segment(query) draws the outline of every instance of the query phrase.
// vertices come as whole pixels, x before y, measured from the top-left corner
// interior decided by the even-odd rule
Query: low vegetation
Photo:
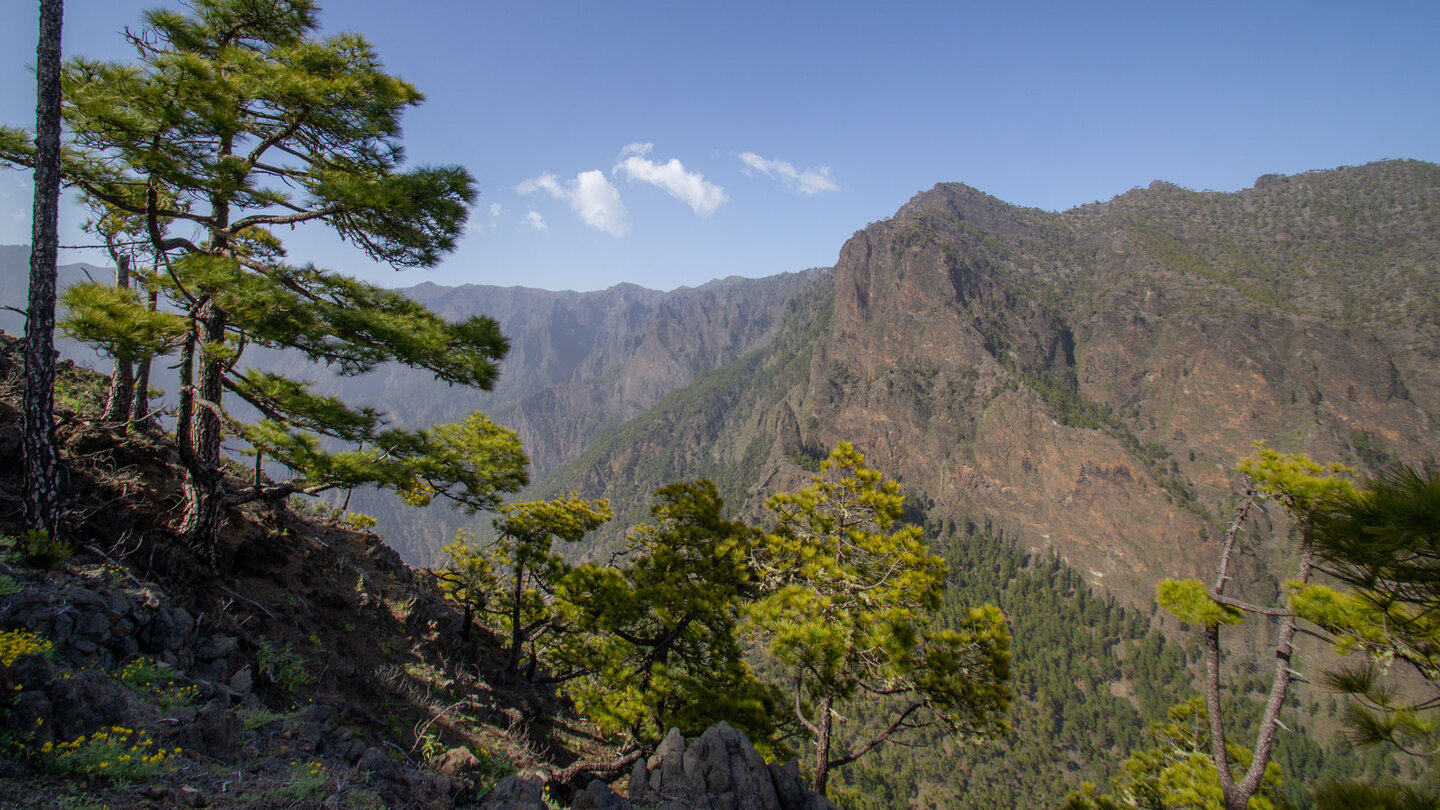
[[[606,486],[628,488],[626,510],[576,492],[507,503],[529,480],[518,434],[475,412],[454,423],[406,430],[302,382],[241,364],[247,346],[284,348],[349,377],[395,362],[470,388],[489,389],[509,345],[489,316],[449,322],[399,293],[286,259],[281,226],[319,225],[396,268],[431,266],[455,246],[475,193],[462,167],[401,168],[400,113],[422,99],[354,33],[323,38],[309,1],[203,0],[185,12],[148,12],[133,66],[76,59],[64,65],[66,148],[45,160],[24,132],[0,127],[0,161],[59,172],[79,192],[120,271],[116,283],[73,287],[65,329],[115,358],[111,381],[64,366],[54,385],[59,431],[19,418],[16,347],[0,344],[0,756],[6,758],[0,803],[370,807],[476,803],[506,784],[559,808],[596,781],[617,782],[675,737],[730,725],[779,767],[760,772],[858,807],[1270,807],[1435,804],[1440,625],[1435,622],[1440,472],[1399,466],[1374,481],[1264,448],[1234,471],[1243,480],[1212,580],[1162,580],[1156,596],[1167,617],[1101,598],[1057,556],[1020,551],[989,523],[936,524],[846,440],[827,455],[802,438],[792,393],[814,382],[805,431],[813,442],[829,405],[851,394],[916,405],[905,417],[971,442],[975,419],[961,408],[1017,391],[1057,428],[1103,433],[1203,525],[1215,521],[1188,485],[1154,415],[1099,402],[1082,391],[1077,339],[1061,310],[1070,260],[1088,248],[1049,228],[1087,222],[1119,235],[1105,250],[1274,311],[1364,325],[1386,340],[1436,345],[1434,301],[1411,288],[1432,231],[1400,222],[1401,258],[1372,256],[1343,238],[1377,226],[1339,194],[1375,195],[1374,176],[1434,169],[1384,164],[1318,190],[1303,179],[1257,203],[1250,228],[1231,240],[1206,239],[1243,199],[1157,186],[1069,216],[1017,211],[1008,227],[1038,234],[1025,252],[958,213],[913,206],[892,233],[892,253],[938,261],[955,296],[993,296],[1000,305],[965,325],[989,359],[944,381],[954,402],[935,407],[938,368],[914,357],[880,373],[816,354],[837,309],[825,284],[797,298],[772,344],[702,377],[592,454],[624,447],[631,459]],[[294,498],[365,486],[391,490],[412,507],[443,499],[492,518],[489,536],[457,535],[437,571],[411,570],[371,532],[375,519],[332,507],[298,509]],[[1290,528],[1301,555],[1293,579],[1234,582],[1249,533],[1275,547],[1277,526]],[[1353,659],[1318,678],[1347,702],[1321,709],[1316,690],[1299,691],[1296,637],[1302,627]],[[63,491],[17,481],[20,438],[58,450],[68,469]],[[148,365],[176,351],[181,379],[169,436],[148,408]],[[814,473],[807,484],[756,491],[768,454]],[[685,469],[666,448],[678,434],[726,439]],[[608,560],[563,553],[609,525],[624,541]],[[1377,437],[1351,428],[1345,446],[1377,467],[1394,460]],[[1400,317],[1348,295],[1361,279],[1380,287]],[[1319,227],[1343,234],[1327,252],[1293,237]],[[221,452],[226,435],[242,440],[243,467]],[[764,510],[735,517],[736,500],[764,497]],[[1238,662],[1244,647],[1264,647],[1263,666]],[[226,408],[240,400],[260,415],[246,424]],[[1285,520],[1251,523],[1266,499]],[[1063,283],[1039,284],[1031,265],[1062,273]]]

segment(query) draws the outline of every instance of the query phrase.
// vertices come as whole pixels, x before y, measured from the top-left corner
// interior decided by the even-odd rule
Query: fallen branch
[[[257,602],[234,591],[224,586],[217,586],[221,590],[235,597],[252,605],[273,620],[279,621],[275,616],[262,605]]]

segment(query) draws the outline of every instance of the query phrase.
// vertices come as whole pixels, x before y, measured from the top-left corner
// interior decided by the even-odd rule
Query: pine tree
[[[548,631],[556,630],[551,596],[556,586],[571,570],[562,557],[551,550],[555,539],[577,542],[613,517],[607,500],[586,501],[573,493],[568,496],[548,501],[518,503],[504,506],[494,524],[500,535],[495,545],[496,562],[504,569],[499,581],[501,597],[499,609],[509,642],[504,668],[507,674],[518,674],[523,651]],[[532,678],[541,656],[532,649],[528,672]]]
[[[1225,798],[1210,747],[1210,721],[1204,698],[1197,696],[1170,708],[1167,722],[1153,724],[1150,733],[1155,746],[1134,753],[1122,763],[1113,794],[1099,794],[1093,785],[1083,784],[1081,790],[1068,794],[1062,810],[1119,810],[1123,808],[1143,808],[1147,810],[1177,810],[1182,807],[1197,810],[1221,810]],[[1266,763],[1257,791],[1248,799],[1247,810],[1272,810],[1286,805],[1279,795],[1281,773],[1278,764]],[[1246,768],[1253,760],[1252,753],[1242,746],[1230,744],[1227,749],[1227,758],[1232,768]]]
[[[1225,535],[1214,581],[1210,587],[1195,579],[1161,581],[1156,591],[1159,605],[1184,621],[1201,627],[1206,668],[1200,691],[1204,698],[1209,730],[1210,758],[1216,774],[1226,810],[1245,810],[1265,785],[1286,695],[1295,673],[1290,664],[1298,618],[1291,604],[1274,606],[1249,603],[1226,592],[1238,536],[1250,509],[1261,496],[1275,501],[1293,518],[1302,540],[1310,535],[1315,516],[1354,489],[1349,482],[1335,474],[1343,468],[1318,464],[1303,456],[1281,453],[1261,446],[1256,456],[1241,463],[1238,468],[1246,477],[1246,486],[1239,507]],[[1221,627],[1243,623],[1246,614],[1274,617],[1277,627],[1269,689],[1257,727],[1252,754],[1246,762],[1232,763],[1234,746],[1228,741],[1221,699]],[[1314,569],[1314,552],[1304,550],[1292,586],[1304,588]]]
[[[114,291],[89,289],[106,286],[94,281],[71,285],[65,292],[63,302],[69,315],[61,325],[70,336],[96,346],[113,361],[110,385],[102,419],[125,433],[131,423],[145,421],[148,414],[148,369],[151,359],[176,349],[185,332],[185,319],[159,311],[157,281],[154,271],[159,259],[150,247],[145,219],[88,197],[84,202],[94,215],[83,227],[100,238],[115,268]],[[162,233],[169,227],[167,222],[158,223]]]
[[[763,585],[750,561],[758,531],[742,522],[723,518],[724,504],[713,481],[705,480],[670,484],[656,490],[651,522],[632,528],[621,567],[582,565],[564,583],[560,593],[576,623],[591,633],[587,675],[571,690],[579,706],[604,728],[626,731],[635,741],[654,742],[673,727],[693,736],[722,719],[744,732],[757,746],[768,751],[774,732],[778,692],[759,681],[746,662],[738,631],[747,603],[760,596]]]
[[[1307,541],[1321,568],[1350,590],[1342,591],[1314,583],[1298,590],[1293,599],[1297,613],[1332,632],[1339,653],[1362,652],[1358,660],[1325,675],[1325,685],[1352,698],[1346,715],[1355,740],[1362,744],[1389,743],[1440,768],[1440,722],[1435,707],[1440,704],[1440,541],[1440,471],[1433,464],[1419,469],[1401,467],[1342,495],[1316,514]],[[1397,689],[1383,676],[1396,663],[1420,676],[1428,686],[1428,697],[1416,688]]]
[[[21,148],[31,152],[34,182],[32,249],[25,335],[25,371],[22,423],[22,448],[24,480],[24,518],[27,528],[46,533],[52,541],[60,542],[59,461],[53,416],[55,302],[56,298],[60,169],[61,66],[62,0],[41,0],[37,56],[37,124],[33,146],[19,135]]]
[[[775,591],[756,605],[751,622],[769,641],[769,652],[788,670],[797,719],[814,742],[813,790],[824,793],[830,770],[854,761],[906,729],[936,725],[956,734],[985,735],[1001,731],[1011,694],[1008,688],[1010,638],[1003,615],[993,604],[972,608],[951,628],[934,621],[945,587],[946,565],[926,547],[919,526],[900,523],[904,500],[896,483],[885,481],[850,444],[843,441],[824,463],[812,486],[797,492],[776,494],[766,504],[776,517],[777,528],[760,541],[755,558]],[[854,740],[835,725],[844,701],[861,697],[894,705],[889,721],[874,733]]]
[[[310,0],[196,0],[189,16],[173,10],[149,11],[142,32],[128,35],[137,57],[134,65],[72,59],[64,68],[69,146],[60,160],[67,181],[93,200],[142,220],[146,237],[161,264],[164,293],[187,324],[181,349],[176,441],[187,472],[185,513],[177,528],[213,559],[224,506],[250,498],[368,484],[450,497],[476,508],[494,508],[498,493],[523,485],[525,462],[513,434],[475,417],[452,430],[401,431],[388,428],[381,414],[317,394],[303,383],[240,368],[241,353],[250,345],[292,349],[342,375],[360,374],[390,360],[430,371],[445,382],[489,388],[508,345],[493,320],[482,316],[451,324],[401,295],[313,266],[289,263],[273,228],[321,223],[374,259],[398,268],[431,266],[454,247],[474,196],[471,177],[460,167],[426,167],[401,171],[400,114],[423,99],[413,86],[384,72],[370,44],[354,33],[318,39],[315,9]],[[260,478],[247,494],[225,490],[220,444],[230,418],[222,400],[228,391],[263,414],[261,422],[236,429],[261,455],[276,458],[299,475],[271,487]],[[0,129],[0,157],[26,166],[37,162],[22,133]],[[487,446],[501,452],[487,461],[462,455]],[[358,449],[335,453],[321,439],[338,440]]]

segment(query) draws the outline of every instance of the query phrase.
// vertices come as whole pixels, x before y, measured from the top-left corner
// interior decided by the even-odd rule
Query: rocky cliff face
[[[454,390],[407,369],[390,367],[371,377],[349,380],[330,379],[324,384],[349,401],[378,405],[411,425],[457,420],[474,410],[484,410],[499,423],[518,430],[532,463],[532,480],[540,480],[563,464],[577,458],[598,436],[646,412],[671,391],[690,385],[696,378],[766,344],[775,336],[788,301],[826,276],[823,269],[756,279],[731,278],[664,293],[626,284],[595,293],[552,292],[520,288],[419,286],[406,293],[450,319],[485,313],[496,318],[512,344],[493,393]],[[419,510],[398,506],[390,497],[366,492],[351,502],[354,508],[377,517],[388,540],[412,561],[427,561],[469,519],[448,508]]]
[[[732,398],[743,411],[705,420],[670,411],[646,416],[671,445],[645,439],[650,429],[630,425],[626,441],[595,460],[596,475],[574,470],[563,486],[581,480],[621,500],[646,489],[639,480],[607,487],[654,453],[707,457],[703,475],[750,462],[754,499],[806,480],[803,462],[847,438],[904,487],[915,504],[937,521],[989,518],[1033,548],[1054,547],[1095,583],[1129,598],[1145,599],[1159,577],[1199,573],[1213,565],[1213,549],[1198,540],[1218,535],[1236,484],[1232,467],[1259,442],[1368,470],[1437,454],[1436,307],[1416,291],[1440,287],[1440,167],[1407,161],[1278,179],[1236,194],[1196,193],[1159,183],[1104,204],[1059,214],[1016,208],[962,185],[942,185],[918,195],[892,218],[860,231],[840,250],[825,317],[810,340],[779,356],[779,339],[750,362],[771,369],[803,353],[807,371],[801,380],[761,379]]]
[[[595,434],[641,414],[669,391],[688,384],[700,373],[725,364],[766,342],[773,334],[786,301],[825,273],[814,270],[759,279],[730,278],[665,293],[627,284],[592,293],[556,292],[520,287],[418,285],[402,292],[451,320],[482,314],[496,318],[512,346],[501,367],[500,381],[492,392],[461,391],[434,381],[427,374],[393,365],[361,378],[335,379],[278,353],[256,354],[253,363],[320,380],[321,387],[350,401],[381,406],[402,423],[416,425],[458,420],[477,408],[520,432],[537,477],[578,455]]]

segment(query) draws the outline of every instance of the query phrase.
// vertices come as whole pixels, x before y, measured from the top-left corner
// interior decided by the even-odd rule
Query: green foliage
[[[258,643],[257,654],[257,669],[259,673],[289,692],[293,692],[300,687],[314,682],[310,661],[291,647],[288,643],[278,646],[268,639],[261,638]]]
[[[1194,579],[1175,580],[1166,578],[1157,585],[1157,601],[1160,607],[1175,615],[1183,621],[1209,627],[1225,624],[1241,624],[1245,619],[1240,609],[1214,601],[1204,583]]]
[[[589,648],[588,674],[570,690],[579,707],[604,728],[626,732],[640,741],[656,741],[672,727],[694,736],[721,718],[742,731],[763,751],[769,749],[774,735],[779,693],[758,680],[745,661],[736,633],[745,605],[760,595],[762,585],[749,562],[758,532],[744,523],[723,518],[724,503],[713,482],[703,480],[668,485],[658,490],[651,508],[653,522],[633,528],[621,568],[581,565],[565,583],[561,595],[575,620],[598,637]]]
[[[14,563],[23,562],[32,566],[48,570],[55,570],[72,556],[74,548],[65,540],[52,540],[49,532],[42,529],[26,529],[18,537],[8,536],[0,537],[0,555],[8,562]]]
[[[396,292],[307,265],[287,264],[277,229],[318,222],[371,257],[397,268],[431,266],[454,247],[475,194],[469,174],[461,167],[402,169],[401,114],[423,98],[412,85],[385,73],[371,45],[355,33],[320,38],[316,10],[309,0],[206,0],[187,10],[152,10],[134,37],[135,65],[73,58],[63,67],[64,119],[70,133],[62,153],[62,173],[97,213],[93,227],[109,240],[137,236],[164,274],[152,279],[172,307],[152,311],[128,291],[87,284],[73,291],[71,331],[125,361],[161,352],[183,337],[178,436],[181,457],[192,480],[182,530],[210,551],[217,537],[224,390],[242,398],[265,417],[239,433],[256,449],[298,473],[278,494],[371,484],[412,492],[420,481],[469,509],[494,509],[501,494],[525,484],[525,462],[516,441],[481,417],[420,432],[387,428],[380,414],[315,394],[303,383],[243,369],[238,361],[246,347],[289,348],[341,375],[358,375],[390,361],[430,371],[441,381],[483,388],[492,387],[508,346],[493,318],[474,317],[452,324]],[[35,160],[23,134],[6,128],[0,136],[0,158],[22,166]],[[321,439],[338,439],[357,450],[323,451]]]
[[[769,652],[787,670],[797,701],[811,704],[799,719],[816,745],[815,786],[823,791],[829,769],[857,758],[890,735],[911,726],[937,724],[962,735],[991,735],[1003,730],[1012,692],[1008,689],[1010,637],[1000,610],[987,604],[966,612],[947,628],[935,620],[945,589],[946,564],[926,548],[920,527],[899,523],[905,503],[897,485],[865,465],[863,455],[843,441],[824,463],[812,486],[797,492],[774,494],[766,504],[776,518],[776,529],[762,538],[756,557],[774,590],[751,609],[750,624],[766,638]],[[835,704],[863,693],[901,701],[890,729],[870,741],[842,739],[831,756],[832,711]]]
[[[1338,464],[1324,465],[1297,454],[1280,453],[1258,442],[1256,455],[1242,461],[1236,468],[1251,479],[1259,491],[1277,502],[1294,517],[1306,523],[1321,511],[1341,499],[1353,495],[1355,491],[1353,484],[1338,475],[1350,472],[1350,468]]]
[[[68,314],[59,325],[69,337],[101,348],[105,353],[121,362],[133,363],[143,359],[169,353],[181,343],[187,330],[187,320],[180,315],[162,310],[152,310],[133,288],[123,288],[95,282],[73,284],[64,291],[61,301]]]
[[[345,522],[352,527],[357,529],[366,530],[374,528],[377,524],[376,518],[362,513],[350,512],[345,516]]]
[[[500,516],[493,521],[498,537],[484,547],[472,544],[464,532],[457,533],[455,541],[443,549],[449,561],[438,573],[445,594],[465,609],[463,632],[469,634],[472,620],[480,616],[508,641],[504,670],[511,676],[519,674],[522,657],[528,651],[527,677],[536,677],[541,660],[556,644],[562,643],[567,629],[559,619],[560,612],[551,595],[573,569],[552,547],[556,539],[576,543],[613,516],[605,500],[586,500],[573,493],[549,500],[516,503],[500,507]]]
[[[1330,781],[1316,789],[1314,798],[1316,810],[1401,810],[1434,810],[1440,806],[1440,796],[1409,786],[1389,786],[1373,785],[1357,782],[1342,782]]]
[[[1271,778],[1281,713],[1295,673],[1290,666],[1297,620],[1293,604],[1257,605],[1224,593],[1239,533],[1257,498],[1272,499],[1289,513],[1302,537],[1307,537],[1315,516],[1354,488],[1336,474],[1345,468],[1320,465],[1303,456],[1276,452],[1260,444],[1255,455],[1237,466],[1246,477],[1245,497],[1230,524],[1221,548],[1213,590],[1197,580],[1163,580],[1156,591],[1158,604],[1184,621],[1201,626],[1205,666],[1199,689],[1204,699],[1186,716],[1195,716],[1203,704],[1207,733],[1196,733],[1196,743],[1183,759],[1168,764],[1152,752],[1138,754],[1130,761],[1158,781],[1120,785],[1122,792],[1139,790],[1150,796],[1145,806],[1167,806],[1177,801],[1183,806],[1254,806],[1279,786]],[[1259,682],[1259,690],[1266,694],[1263,709],[1245,701],[1225,701],[1221,673],[1221,626],[1242,623],[1246,612],[1276,617],[1275,660],[1268,683]],[[1259,718],[1253,723],[1254,755],[1232,743],[1238,716]],[[1313,556],[1304,553],[1292,591],[1305,588],[1313,568]],[[1178,776],[1165,776],[1184,762],[1186,770]],[[1184,794],[1169,794],[1176,784],[1186,788]],[[1213,796],[1208,790],[1210,772],[1215,775]]]
[[[1011,733],[982,745],[964,745],[935,728],[914,730],[902,746],[886,746],[843,768],[834,796],[856,810],[888,810],[893,807],[924,806],[986,810],[1001,807],[1028,808],[1049,806],[1083,780],[1107,785],[1128,753],[1141,747],[1145,721],[1162,720],[1175,697],[1190,687],[1184,653],[1150,625],[1145,613],[1125,608],[1109,596],[1093,592],[1082,577],[1055,554],[1028,554],[987,523],[967,522],[959,527],[933,526],[951,573],[941,609],[942,622],[953,622],[979,604],[994,603],[1005,613],[1013,640],[1011,685],[1016,697],[1008,714]],[[889,722],[888,705],[861,699],[841,709],[849,723],[871,736]]]
[[[487,609],[490,599],[498,590],[498,579],[496,573],[497,558],[491,548],[473,545],[467,532],[458,530],[453,542],[441,548],[447,562],[436,572],[443,592],[451,600],[463,608],[462,636],[469,640],[476,613]]]
[[[198,695],[199,689],[197,685],[177,682],[177,673],[172,669],[149,658],[140,656],[126,664],[115,676],[120,682],[151,699],[164,710],[192,704]]]
[[[118,726],[113,726],[67,742],[44,744],[38,752],[47,768],[60,773],[121,783],[136,783],[152,779],[159,773],[172,767],[172,759],[182,751],[178,748],[168,749],[156,746],[147,731]]]
[[[248,708],[242,708],[237,711],[246,730],[255,730],[283,718],[289,715],[267,709],[262,706]]]
[[[492,787],[507,777],[513,775],[517,772],[517,767],[511,758],[504,753],[492,751],[485,747],[481,746],[473,749],[478,765],[474,772],[477,786],[476,794],[482,796]]]
[[[1198,696],[1171,708],[1167,722],[1154,724],[1149,732],[1155,746],[1135,753],[1121,765],[1121,773],[1115,781],[1113,795],[1098,794],[1092,784],[1067,795],[1065,810],[1108,810],[1125,807],[1165,810],[1192,808],[1196,810],[1223,810],[1224,799],[1215,765],[1208,752],[1209,722],[1203,699]],[[1247,807],[1253,810],[1272,810],[1285,804],[1277,794],[1282,781],[1279,765],[1268,763],[1260,790],[1250,799]],[[1244,770],[1250,763],[1250,751],[1238,746],[1228,746],[1234,767]]]
[[[1360,488],[1348,488],[1330,497],[1313,515],[1307,541],[1339,582],[1350,587],[1348,593],[1317,585],[1292,584],[1292,603],[1298,613],[1332,633],[1338,652],[1363,652],[1363,661],[1326,673],[1326,685],[1352,698],[1346,715],[1355,740],[1362,744],[1389,743],[1428,760],[1432,768],[1440,767],[1440,718],[1434,709],[1434,695],[1440,682],[1440,587],[1434,573],[1440,557],[1440,470],[1432,465],[1419,469],[1400,467]],[[1423,678],[1431,695],[1429,700],[1395,689],[1385,676],[1394,664],[1406,665]]]
[[[276,797],[287,802],[301,802],[318,800],[322,795],[330,776],[328,768],[319,760],[301,761],[290,762],[287,783],[276,791]]]
[[[452,501],[470,513],[497,508],[504,493],[516,491],[527,483],[526,460],[516,431],[496,425],[482,413],[473,413],[460,423],[415,431],[385,430],[381,416],[369,408],[351,409],[334,397],[314,395],[307,384],[293,382],[274,375],[249,370],[237,388],[247,398],[263,385],[272,403],[282,400],[290,404],[279,410],[289,421],[267,418],[241,428],[241,434],[258,450],[300,473],[290,484],[306,492],[371,485],[394,489],[411,505],[425,506],[438,495]],[[362,449],[334,452],[325,449],[317,436],[328,436],[362,444]]]
[[[1084,396],[1073,383],[1058,379],[1051,373],[1036,373],[1025,372],[1020,375],[1022,381],[1042,396],[1059,422],[1070,427],[1095,430],[1116,430],[1118,423],[1109,408]]]
[[[512,674],[517,673],[523,648],[530,644],[531,673],[541,654],[532,645],[548,632],[561,630],[554,622],[550,594],[571,569],[562,556],[552,551],[554,539],[575,543],[614,516],[605,500],[588,501],[572,493],[552,500],[519,503],[505,506],[493,523],[500,536],[495,545],[495,561],[506,570],[499,577],[500,590],[506,594],[503,609],[498,611],[502,630],[511,640],[505,669]]]

